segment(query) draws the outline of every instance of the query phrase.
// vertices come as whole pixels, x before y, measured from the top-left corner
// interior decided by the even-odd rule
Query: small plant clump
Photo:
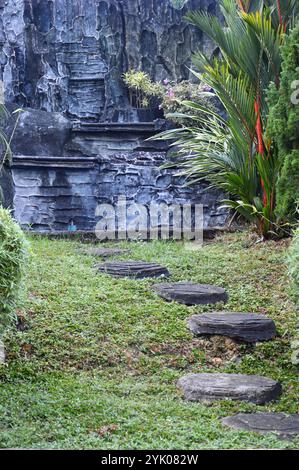
[[[156,83],[152,81],[150,77],[146,72],[140,71],[130,70],[123,75],[123,79],[129,90],[130,94],[130,102],[131,106],[138,108],[147,108],[155,105],[157,101],[162,99],[163,93],[163,87],[160,83]]]
[[[185,126],[194,125],[194,120],[190,116],[189,109],[186,103],[189,101],[195,101],[201,105],[204,109],[208,109],[215,113],[217,109],[216,106],[215,95],[210,87],[199,82],[193,83],[186,80],[178,83],[166,79],[161,82],[154,82],[146,72],[132,70],[124,74],[124,81],[130,91],[130,105],[139,108],[158,107],[163,110],[166,117],[173,122]],[[205,115],[199,108],[193,112],[193,118],[200,119],[204,119]]]

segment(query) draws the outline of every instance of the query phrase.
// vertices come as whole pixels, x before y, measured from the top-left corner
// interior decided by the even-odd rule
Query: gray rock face
[[[283,413],[257,413],[249,414],[241,413],[234,416],[224,418],[222,421],[223,425],[227,426],[234,429],[249,431],[262,434],[270,433],[274,433],[283,439],[291,439],[299,435],[299,415],[297,414],[288,415]]]
[[[117,197],[125,195],[129,206],[133,203],[145,205],[148,213],[151,203],[164,204],[169,208],[174,204],[204,204],[204,229],[224,225],[228,213],[219,208],[222,194],[214,190],[206,190],[207,185],[203,184],[192,187],[182,187],[184,180],[176,175],[177,169],[161,169],[161,165],[167,161],[167,154],[163,151],[147,151],[123,150],[103,158],[101,149],[95,151],[95,155],[89,156],[76,151],[64,156],[38,156],[39,143],[32,139],[32,146],[28,142],[24,148],[35,153],[31,156],[15,155],[12,169],[15,191],[14,200],[15,216],[23,228],[41,232],[66,231],[71,220],[81,231],[94,231],[97,223],[102,220],[96,213],[97,205],[108,204],[116,208]],[[88,136],[90,149],[94,149],[97,145],[95,136]],[[22,148],[23,138],[14,145]],[[107,140],[106,145],[114,145],[112,140]],[[99,138],[101,145],[106,143]],[[55,141],[50,148],[56,146]],[[49,151],[45,147],[44,154]],[[86,140],[86,153],[88,144]]]
[[[196,284],[189,282],[180,282],[182,283],[160,284],[153,286],[154,291],[163,298],[168,301],[175,301],[189,306],[203,304],[214,304],[220,302],[227,302],[228,298],[228,295],[224,289],[216,286]]]
[[[273,320],[264,316],[251,313],[211,312],[192,316],[188,322],[189,329],[196,335],[220,335],[251,343],[270,340],[276,336],[276,329]]]
[[[139,121],[149,120],[130,106],[128,92],[123,83],[122,74],[129,69],[138,68],[148,72],[156,81],[166,78],[177,80],[188,78],[192,52],[201,47],[210,56],[215,50],[201,32],[187,24],[183,18],[187,10],[203,8],[210,13],[216,13],[220,10],[215,0],[189,0],[181,11],[174,9],[171,0],[78,0],[74,3],[67,0],[36,1],[32,0],[0,0],[0,80],[4,81],[6,101],[10,106],[25,108],[13,144],[15,157],[12,173],[15,192],[13,204],[16,218],[24,228],[39,232],[66,231],[71,221],[81,231],[93,231],[98,220],[95,215],[96,206],[105,203],[114,205],[118,195],[126,195],[129,202],[145,204],[148,208],[151,202],[170,204],[204,204],[205,228],[224,226],[227,216],[226,210],[218,209],[223,196],[219,191],[208,190],[205,183],[192,187],[183,187],[184,179],[175,176],[176,170],[163,170],[159,167],[169,160],[167,144],[149,143],[146,139],[161,130],[161,126],[151,122],[146,124]],[[152,117],[157,117],[157,110],[153,110]]]
[[[71,138],[71,134],[72,126],[71,122],[60,113],[49,113],[35,109],[27,109],[20,113],[19,122],[12,143],[12,150],[15,155],[19,155],[30,156],[34,155],[43,156],[54,156],[56,157],[63,156],[65,146]]]
[[[155,278],[163,276],[166,277],[170,276],[169,271],[164,267],[153,263],[149,263],[133,261],[126,262],[114,262],[101,264],[96,266],[100,273],[105,273],[111,275],[115,277],[134,278],[138,279],[151,278]]]
[[[276,399],[281,395],[282,391],[281,385],[277,382],[271,379],[263,377],[251,375],[216,373],[205,373],[201,374],[190,374],[183,377],[178,381],[178,387],[183,391],[185,400],[196,401],[211,402],[225,399],[252,402],[258,404],[264,404]]]
[[[127,91],[123,84],[122,75],[126,70],[141,68],[158,80],[169,78],[179,80],[188,78],[190,73],[191,55],[200,46],[210,53],[215,49],[201,32],[187,24],[183,19],[187,10],[203,8],[212,13],[219,12],[218,3],[214,0],[189,0],[181,11],[174,9],[171,0],[77,0],[73,2],[66,0],[37,1],[33,0],[9,0],[0,2],[0,78],[4,80],[7,100],[16,102],[24,107],[30,107],[57,112],[67,113],[72,117],[78,119],[106,120],[112,119],[117,110],[121,115],[129,103]]]
[[[131,252],[131,250],[122,249],[104,248],[91,248],[87,249],[80,249],[79,252],[80,253],[93,256],[100,257],[105,259],[110,257],[128,254],[132,253]]]

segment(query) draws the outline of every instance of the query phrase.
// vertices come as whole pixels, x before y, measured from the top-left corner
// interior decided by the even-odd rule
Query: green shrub
[[[276,185],[277,193],[277,205],[276,212],[279,218],[283,220],[291,223],[295,221],[298,215],[296,211],[296,204],[299,199],[299,106],[298,102],[299,56],[299,22],[287,39],[286,43],[282,48],[282,68],[280,80],[280,87],[278,91],[274,85],[271,86],[268,95],[270,110],[267,133],[270,139],[274,142],[282,168]]]
[[[19,298],[21,283],[24,272],[27,253],[27,242],[24,234],[21,229],[11,216],[10,212],[0,207],[0,333],[1,335],[13,318],[13,312]]]
[[[292,280],[293,294],[297,310],[299,316],[299,228],[295,233],[294,239],[291,247],[289,251],[288,261],[289,271]],[[294,341],[292,346],[293,348],[292,362],[295,364],[299,364],[299,329],[295,340]]]

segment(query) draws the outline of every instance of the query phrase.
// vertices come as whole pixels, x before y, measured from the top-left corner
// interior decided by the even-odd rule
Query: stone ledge
[[[68,157],[46,156],[38,156],[18,155],[14,155],[12,164],[12,168],[27,168],[36,167],[67,168],[90,169],[94,168],[98,160],[97,158],[93,157]]]
[[[152,134],[158,132],[161,127],[154,122],[147,122],[125,123],[100,123],[84,122],[74,122],[73,125],[72,131],[76,133],[100,133],[105,134],[126,133],[130,133],[134,134],[139,133],[143,134],[146,133]]]

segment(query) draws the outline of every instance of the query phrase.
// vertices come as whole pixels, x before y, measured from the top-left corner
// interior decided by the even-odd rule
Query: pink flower
[[[203,85],[202,90],[202,91],[207,92],[211,92],[212,90],[212,88],[208,85]]]
[[[174,98],[175,97],[175,93],[174,93],[173,89],[169,89],[167,95],[169,98]]]
[[[168,79],[164,79],[163,82],[163,83],[166,87],[169,83],[169,80]]]

